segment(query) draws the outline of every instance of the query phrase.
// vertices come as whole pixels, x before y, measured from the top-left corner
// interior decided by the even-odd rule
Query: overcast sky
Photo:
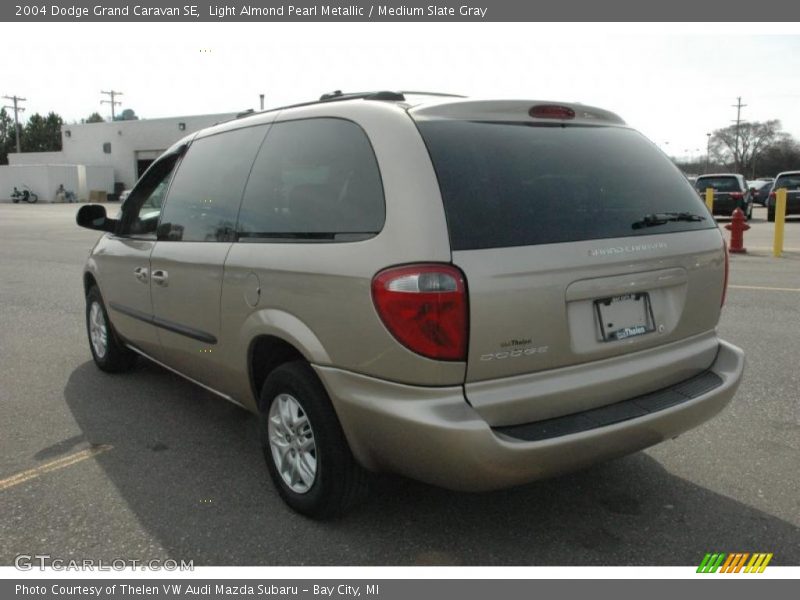
[[[23,24],[5,25],[0,94],[27,97],[25,117],[33,113],[55,111],[71,123],[97,111],[109,116],[110,106],[100,104],[102,90],[123,91],[121,109],[132,108],[142,118],[229,112],[258,107],[258,93],[265,93],[267,107],[316,98],[323,92],[392,89],[444,91],[474,96],[579,101],[615,111],[673,156],[693,156],[705,153],[706,132],[729,125],[736,116],[734,105],[739,95],[746,106],[741,115],[746,120],[781,119],[785,130],[800,139],[800,24],[723,25],[553,24],[330,23],[248,24],[229,23],[183,24]]]

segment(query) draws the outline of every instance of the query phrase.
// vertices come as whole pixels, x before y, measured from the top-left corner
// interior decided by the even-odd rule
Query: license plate
[[[599,327],[600,341],[618,341],[646,334],[655,330],[655,326],[651,308],[649,294],[645,292],[640,292],[594,300],[594,304]]]

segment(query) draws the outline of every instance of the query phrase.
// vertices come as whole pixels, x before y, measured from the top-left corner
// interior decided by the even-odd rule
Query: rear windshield
[[[699,178],[694,186],[700,191],[711,188],[719,192],[742,192],[738,179],[731,176],[723,176],[721,177],[715,177]]]
[[[785,188],[788,190],[796,190],[800,189],[800,173],[798,174],[786,175],[779,177],[775,183],[774,188],[776,190],[781,188]]]
[[[715,227],[703,204],[684,176],[652,143],[635,131],[617,127],[593,126],[546,126],[518,123],[459,121],[422,121],[417,124],[428,148],[440,185],[453,250],[508,247],[675,232]],[[667,221],[655,227],[634,227],[647,215],[666,212],[696,214],[705,218],[695,221]]]

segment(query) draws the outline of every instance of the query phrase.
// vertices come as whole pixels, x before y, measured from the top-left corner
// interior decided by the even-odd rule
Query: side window
[[[196,140],[188,149],[174,176],[158,229],[158,239],[166,241],[233,241],[235,234],[235,224],[245,183],[257,151],[266,131],[266,126],[256,126],[225,132]]]
[[[345,241],[363,239],[376,234],[382,229],[385,218],[384,194],[376,158],[365,132],[354,122],[333,118],[315,118],[273,124],[253,166],[248,182],[238,220],[239,241],[257,241],[267,239],[308,239]]]
[[[149,238],[155,238],[157,226],[161,213],[163,201],[178,159],[177,154],[162,159],[152,167],[138,184],[124,204],[122,218],[122,235]]]

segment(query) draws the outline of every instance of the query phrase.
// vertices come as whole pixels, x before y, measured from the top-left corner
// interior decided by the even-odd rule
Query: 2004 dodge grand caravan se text
[[[124,371],[139,353],[261,416],[266,464],[282,498],[297,511],[320,518],[343,512],[362,494],[368,471],[389,471],[457,490],[486,490],[523,483],[638,450],[680,434],[711,418],[731,400],[743,374],[743,351],[719,339],[716,330],[727,283],[727,255],[721,233],[688,181],[655,146],[611,112],[583,105],[524,101],[486,101],[409,93],[335,94],[315,102],[244,116],[184,138],[160,157],[136,184],[117,219],[107,218],[103,206],[83,206],[76,217],[80,225],[106,232],[91,251],[84,273],[87,327],[94,361],[105,371]]]

